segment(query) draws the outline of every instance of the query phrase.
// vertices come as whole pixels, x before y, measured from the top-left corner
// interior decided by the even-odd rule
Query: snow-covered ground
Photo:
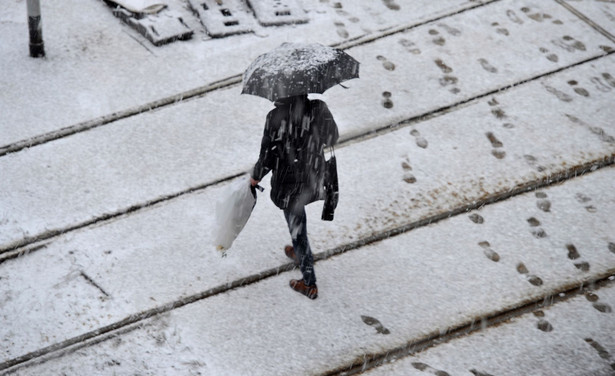
[[[403,11],[390,10],[383,2],[302,0],[311,22],[295,26],[263,27],[255,33],[237,35],[219,39],[212,39],[206,36],[196,17],[187,12],[186,19],[194,18],[195,37],[188,41],[176,42],[157,48],[115,18],[102,0],[71,0],[42,2],[43,33],[47,56],[45,60],[28,59],[28,35],[25,0],[11,0],[3,4],[3,11],[0,15],[0,31],[5,42],[0,44],[0,65],[2,89],[0,107],[0,147],[66,127],[75,125],[192,90],[241,73],[257,56],[287,41],[319,42],[325,44],[335,44],[366,35],[378,34],[379,30],[401,25],[409,26],[475,6],[482,1],[458,0],[429,0],[407,1]]]
[[[43,27],[48,58],[38,60],[27,57],[25,1],[12,1],[0,18],[0,31],[13,37],[0,44],[0,113],[0,316],[7,325],[0,326],[0,370],[26,375],[69,374],[200,374],[215,375],[324,374],[358,370],[391,361],[389,351],[402,359],[370,371],[376,374],[611,374],[615,356],[615,342],[606,334],[613,330],[613,276],[615,272],[615,171],[612,166],[615,156],[615,37],[615,4],[601,1],[301,1],[310,21],[301,25],[257,28],[257,32],[213,40],[200,29],[191,40],[155,47],[114,17],[102,1],[43,2]],[[287,40],[340,44],[361,63],[361,77],[318,97],[329,103],[344,141],[337,150],[342,198],[333,223],[319,221],[321,204],[308,206],[310,239],[318,260],[319,298],[311,302],[286,287],[295,274],[281,250],[289,240],[283,217],[263,193],[249,222],[225,259],[211,245],[215,205],[232,179],[249,169],[257,156],[263,120],[271,106],[265,99],[241,95],[237,77],[257,55]],[[483,319],[484,330],[439,345],[438,338]],[[573,294],[589,285],[585,295],[550,304],[549,296]],[[433,348],[417,354],[406,349],[432,339]],[[500,326],[490,328],[490,319],[509,315]],[[230,84],[216,90],[211,84],[223,78]],[[184,93],[191,97],[173,104]]]
[[[465,215],[461,215],[319,262],[317,268],[321,294],[314,302],[289,290],[287,283],[297,272],[282,273],[254,284],[210,297],[140,322],[128,332],[60,358],[23,370],[23,374],[107,374],[120,373],[183,374],[196,373],[218,375],[320,374],[368,354],[375,354],[438,334],[532,301],[541,302],[597,277],[610,276],[615,268],[615,254],[609,248],[615,199],[612,188],[615,169],[607,168],[559,186],[525,194]],[[52,335],[55,329],[52,322],[65,325],[54,341],[62,334],[74,335],[66,325],[79,326],[82,332],[104,325],[105,314],[113,314],[112,306],[135,304],[156,293],[141,291],[141,297],[127,295],[135,292],[134,281],[117,280],[118,287],[103,284],[111,296],[109,300],[89,286],[90,299],[77,299],[79,275],[58,286],[60,304],[45,310],[46,327],[26,336],[31,340]],[[553,335],[567,335],[568,326],[596,339],[612,353],[614,342],[606,335],[613,326],[612,308],[615,303],[611,294],[602,295],[602,290],[597,291],[604,312],[591,308],[592,317],[566,324],[551,323],[555,329]],[[238,258],[259,258],[254,250],[239,248],[237,254],[206,264],[199,261],[195,271],[184,270],[185,276],[167,277],[169,283],[178,278],[197,277],[229,263],[238,264]],[[523,354],[534,342],[524,339],[525,331],[507,332],[505,346],[492,348],[489,357],[496,359],[508,356],[508,345],[515,343],[514,351],[520,354],[520,370],[524,370]],[[607,363],[586,346],[583,363],[569,362],[562,369],[607,369]],[[165,267],[164,260],[152,255],[148,272],[143,271],[142,254],[138,278],[148,279],[162,269],[176,275]],[[505,365],[497,362],[482,363],[483,351],[477,351],[474,365],[488,371]],[[537,207],[537,197],[545,195],[552,204],[548,213]],[[367,325],[361,316],[373,318],[391,333],[380,334],[377,324]],[[465,357],[466,345],[459,354],[450,355],[449,365]],[[71,312],[75,305],[89,307],[81,312]],[[480,215],[483,223],[474,223],[470,215]],[[80,324],[79,320],[98,311],[96,316]],[[463,368],[447,367],[456,374],[462,374]],[[585,319],[594,323],[592,328],[584,327]],[[164,298],[156,296],[148,298],[154,303]],[[556,342],[547,345],[557,354]],[[259,269],[243,267],[244,274]],[[577,351],[577,346],[567,349],[563,342],[564,351]],[[85,269],[91,276],[98,276],[94,271]],[[580,197],[592,200],[580,204]],[[573,246],[579,256],[570,255]],[[596,210],[587,210],[588,202]]]
[[[615,303],[615,290],[612,285],[602,289],[596,294],[589,294],[578,296],[544,310],[539,309],[515,319],[507,324],[487,329],[471,336],[447,343],[421,353],[375,369],[364,374],[371,376],[387,375],[392,376],[402,375],[419,376],[439,371],[451,375],[511,375],[547,375],[552,376],[568,374],[600,376],[614,375],[615,369],[615,357],[611,354],[615,344],[612,334],[615,330],[615,322],[605,313],[597,309],[607,304],[612,307]]]

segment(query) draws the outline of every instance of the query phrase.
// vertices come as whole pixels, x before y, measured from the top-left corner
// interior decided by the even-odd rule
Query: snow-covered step
[[[615,288],[612,282],[607,286],[544,309],[538,309],[497,327],[490,328],[470,336],[439,345],[416,355],[401,359],[363,374],[367,376],[424,376],[440,371],[441,375],[457,376],[473,374],[478,375],[514,376],[521,375],[582,375],[605,376],[612,375],[615,371],[615,341],[612,334],[615,330],[615,322],[612,311],[608,312],[604,307],[615,307]]]
[[[340,202],[336,221],[321,229],[351,242],[359,232],[359,238],[388,229],[394,229],[408,221],[416,221],[467,205],[472,205],[488,197],[499,197],[528,183],[546,181],[574,167],[591,163],[612,162],[615,154],[615,126],[611,120],[615,114],[615,109],[610,105],[615,99],[615,81],[608,87],[596,83],[596,78],[614,71],[615,56],[584,65],[482,99],[428,121],[414,123],[404,128],[341,150],[337,161],[340,166]],[[363,216],[356,218],[352,210],[360,206]],[[355,166],[361,166],[361,174],[349,172]]]
[[[258,150],[263,120],[271,105],[261,98],[240,95],[238,86],[213,92],[202,98],[127,119],[2,158],[0,169],[7,178],[0,182],[0,191],[7,192],[0,202],[9,214],[0,220],[0,247],[5,248],[36,236],[94,221],[104,215],[111,214],[247,170]],[[351,48],[348,52],[361,62],[361,79],[349,82],[350,91],[338,87],[328,91],[324,97],[329,104],[344,137],[365,133],[401,120],[422,115],[584,60],[602,55],[609,41],[558,4],[550,3],[548,20],[537,21],[515,9],[524,5],[538,11],[547,7],[546,3],[510,0],[493,3],[437,22],[412,29],[406,34],[389,36],[372,43]],[[503,28],[510,28],[507,36],[492,26],[497,18]],[[564,35],[556,41],[574,46],[569,48],[557,47],[551,35]],[[545,54],[544,45],[558,54]],[[537,105],[537,112],[544,112],[544,107]],[[40,176],[44,176],[45,185],[40,185]],[[491,56],[482,56],[488,50]]]
[[[179,40],[186,40],[191,38],[194,32],[183,20],[181,14],[171,10],[162,10],[160,13],[148,15],[141,15],[133,13],[120,7],[113,10],[113,14],[146,38],[155,46],[159,46]]]
[[[209,35],[216,37],[225,37],[233,34],[253,32],[255,24],[252,14],[247,8],[243,0],[189,0],[189,3],[194,12],[198,14]]]
[[[365,354],[378,354],[486,317],[580,286],[594,276],[606,277],[615,270],[615,255],[612,234],[615,193],[612,189],[615,168],[606,168],[554,187],[518,196],[504,202],[486,206],[478,212],[458,216],[316,263],[320,296],[313,302],[288,288],[288,279],[298,276],[298,272],[290,272],[190,304],[144,321],[143,325],[78,351],[23,370],[23,374],[90,374],[98,372],[124,373],[134,369],[181,373],[197,372],[220,375],[318,374],[362,359]],[[596,291],[600,306],[578,299],[563,308],[563,314],[551,313],[561,308],[545,309],[545,320],[554,328],[551,332],[534,334],[562,338],[578,332],[612,351],[612,339],[607,334],[612,322],[613,294],[609,289]],[[453,370],[448,366],[461,358],[451,356],[446,363],[429,353],[418,361],[438,369]],[[506,350],[520,337],[511,334],[493,351]],[[558,349],[565,352],[579,350],[579,343],[557,342]],[[550,211],[546,212],[537,206],[537,197],[551,201]],[[583,360],[593,367],[606,364],[588,360],[590,350],[583,350]],[[482,334],[464,340],[486,347]],[[485,366],[505,367],[501,359],[493,358]],[[529,329],[527,317],[521,321],[520,335]],[[474,357],[463,358],[464,363],[474,360],[482,352],[475,352]],[[484,332],[515,330],[505,326]],[[547,236],[535,236],[537,229],[543,230]],[[141,270],[156,271],[143,265],[144,257],[141,261]],[[577,267],[578,262],[587,263],[587,269]],[[243,258],[255,257],[251,249]],[[473,220],[471,215],[480,215],[482,221]],[[595,210],[586,209],[589,201]],[[440,354],[438,347],[430,352]],[[535,327],[536,317],[529,325]],[[571,246],[577,254],[571,255]]]
[[[340,176],[341,200],[333,223],[319,221],[321,204],[308,206],[310,241],[315,252],[319,254],[462,207],[504,194],[527,182],[545,179],[580,164],[611,158],[614,152],[611,98],[615,90],[602,91],[590,86],[591,78],[612,68],[614,58],[610,57],[562,72],[544,80],[519,86],[494,97],[488,97],[436,118],[337,150]],[[260,196],[251,220],[224,259],[214,250],[212,236],[215,206],[227,185],[221,184],[114,220],[57,237],[43,249],[21,258],[7,261],[0,265],[0,295],[13,297],[2,306],[7,320],[13,323],[7,338],[12,357],[91,331],[137,313],[275,268],[288,262],[280,249],[289,241],[282,213],[272,205],[266,194]],[[570,199],[588,220],[575,215],[565,217],[573,221],[560,229],[578,228],[598,236],[609,233],[609,222],[588,222],[609,212],[607,192],[579,190],[563,201],[546,192],[533,197],[532,209],[517,219],[530,238],[545,244],[560,230],[551,222],[553,213],[570,210]],[[502,256],[499,245],[486,236],[476,239],[472,247],[479,254],[495,252]],[[479,224],[475,228],[498,234],[506,227],[503,223],[490,228],[491,220],[479,212],[471,217]],[[233,160],[221,158],[213,164],[223,169],[232,166]],[[570,84],[575,79],[577,89],[585,87],[590,96],[578,94]],[[547,238],[533,238],[542,228]],[[570,240],[583,255],[580,243]],[[34,307],[30,312],[23,312],[23,306]],[[536,268],[526,264],[532,274]],[[557,246],[566,253],[565,244]],[[600,242],[614,242],[600,237]]]
[[[564,7],[552,2],[519,0],[511,1],[506,0],[496,2],[479,8],[417,27],[370,44],[351,48],[346,51],[361,62],[360,80],[348,82],[349,90],[338,88],[324,94],[332,108],[347,108],[353,111],[337,115],[341,124],[353,124],[347,135],[375,128],[385,119],[389,123],[428,113],[440,108],[544,74],[615,49],[615,44],[592,28]]]
[[[179,9],[183,5],[172,0],[164,2],[152,0],[148,1],[138,0],[114,0],[104,2],[112,9],[113,14],[148,40],[155,46],[159,46],[179,40],[186,40],[192,38],[194,32],[184,19],[184,14]]]
[[[615,42],[615,2],[608,0],[591,1],[589,0],[556,0],[565,4],[575,11],[579,12],[579,16],[583,17],[587,20],[595,25],[601,32],[605,33]]]
[[[324,3],[319,0],[302,0],[303,5],[311,19],[309,23],[277,28],[261,28],[260,32],[232,36],[232,39],[212,39],[201,34],[197,17],[188,9],[183,9],[185,22],[196,30],[195,38],[185,43],[176,43],[160,48],[149,47],[148,42],[139,40],[117,22],[103,1],[66,0],[61,2],[42,2],[42,11],[48,60],[32,59],[23,53],[23,39],[27,29],[24,5],[20,2],[3,3],[1,30],[7,42],[0,45],[3,96],[0,102],[0,151],[11,144],[72,126],[84,127],[91,121],[102,124],[120,112],[137,109],[136,113],[149,110],[147,105],[154,104],[159,100],[206,86],[211,83],[241,74],[253,59],[289,40],[335,44],[370,33],[376,35],[380,30],[404,24],[410,26],[479,5],[475,0],[419,0],[408,2],[399,10],[390,10],[384,2],[369,0],[346,0]]]
[[[248,0],[249,3],[254,12],[256,17],[261,24],[265,26],[269,26],[304,23],[309,21],[309,19],[302,7],[297,0]]]

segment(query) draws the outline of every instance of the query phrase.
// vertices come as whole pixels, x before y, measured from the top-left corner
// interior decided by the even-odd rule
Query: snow
[[[522,1],[369,1],[335,2],[302,0],[308,24],[258,29],[256,33],[213,40],[201,29],[192,40],[155,48],[116,20],[102,2],[43,2],[43,27],[48,56],[45,60],[28,59],[24,1],[9,2],[0,18],[0,29],[10,42],[0,44],[0,147],[142,105],[242,73],[257,56],[285,42],[351,43],[346,52],[361,62],[361,78],[313,97],[327,101],[345,140],[362,136],[337,148],[341,195],[335,222],[320,222],[321,203],[308,206],[310,241],[318,259],[319,298],[312,302],[286,287],[299,271],[283,272],[289,262],[281,251],[289,239],[282,214],[270,203],[268,181],[249,222],[224,259],[212,245],[216,203],[257,157],[264,119],[272,104],[264,99],[240,94],[238,84],[0,157],[0,258],[13,245],[56,230],[73,229],[28,246],[44,248],[0,264],[0,315],[5,325],[0,326],[0,369],[16,357],[86,335],[93,337],[43,358],[46,362],[13,369],[16,374],[318,374],[464,324],[614,274],[615,261],[612,214],[615,210],[613,158],[615,71],[614,43],[556,2]],[[613,355],[612,313],[601,313],[582,296],[543,310],[555,330],[546,334],[536,328],[537,318],[530,314],[373,371],[377,374],[425,374],[411,364],[418,362],[454,375],[474,369],[491,374],[531,374],[533,369],[569,374],[606,372],[608,364],[585,339],[590,337]],[[575,165],[592,171],[522,195],[519,188],[574,172]],[[160,310],[164,312],[101,336],[97,330]],[[605,305],[615,306],[611,284],[592,287]],[[361,317],[372,317],[391,333],[383,335]],[[567,2],[589,13],[589,2]]]
[[[537,155],[537,161],[545,166],[542,177],[557,171],[563,163],[573,165],[582,161],[584,153],[591,152],[597,156],[612,153],[612,147],[586,129],[570,122],[557,133],[550,125],[561,120],[559,113],[549,112],[531,128],[536,134],[502,139],[508,153],[505,165],[491,154],[491,146],[484,133],[492,127],[490,97],[454,112],[413,127],[430,142],[426,150],[418,146],[408,128],[361,143],[337,150],[343,198],[332,224],[312,220],[310,224],[313,248],[320,250],[331,249],[371,234],[425,218],[455,206],[478,199],[486,193],[497,193],[513,188],[518,181],[509,181],[509,176],[517,176],[518,180],[537,178],[538,173],[523,155]],[[284,262],[284,256],[276,249],[287,240],[282,216],[262,194],[253,218],[222,263],[208,236],[214,219],[214,204],[225,188],[221,186],[210,188],[167,205],[153,207],[129,218],[113,221],[96,229],[70,234],[52,243],[44,253],[34,253],[18,268],[14,263],[7,279],[19,285],[24,278],[40,293],[35,296],[26,295],[22,299],[35,299],[49,312],[57,312],[61,317],[78,306],[53,299],[55,287],[66,275],[77,276],[80,269],[95,277],[114,299],[82,316],[73,329],[64,325],[31,327],[35,332],[47,327],[58,340],[78,333],[82,321],[86,324],[95,318],[103,325],[119,320],[131,312],[139,312],[169,301],[176,296],[187,296],[239,278],[248,270],[265,270]],[[511,129],[500,127],[509,132],[524,132],[540,110],[522,100],[528,98],[539,106],[561,106],[597,125],[608,126],[608,114],[597,110],[583,101],[561,102],[537,82],[516,88],[496,97],[516,127]],[[583,208],[572,193],[561,206],[556,206],[557,201],[549,194],[552,212],[571,220],[561,219],[566,225],[546,227],[547,234],[574,227],[580,217],[566,214],[571,208]],[[46,260],[48,253],[64,261],[51,282],[43,273],[40,280],[29,278],[31,264],[38,264],[37,259]],[[563,89],[570,76],[585,80],[606,67],[581,66],[549,79],[549,84]],[[546,224],[550,217],[534,209],[531,214],[518,213],[518,225],[529,233],[528,217],[534,216]],[[5,310],[14,312],[14,322],[31,320],[18,308],[28,303],[16,298]],[[407,155],[418,183],[411,185],[403,181],[403,163]],[[508,227],[509,217],[503,216],[503,223],[486,220],[486,234],[497,233]],[[83,289],[83,301],[95,300],[101,293],[89,287]],[[600,233],[609,234],[609,227],[599,221],[586,223]],[[144,256],[151,260],[147,279],[140,278]],[[469,246],[482,258],[483,249],[477,243],[486,240],[478,237]],[[500,243],[488,238],[493,249],[503,257]],[[314,205],[309,208],[312,218],[318,218],[320,206]],[[526,256],[525,264],[533,273],[533,256]],[[578,190],[590,198],[604,193]],[[550,239],[535,239],[537,250]],[[442,160],[429,155],[450,155],[450,160]],[[180,258],[175,250],[177,244],[183,244]],[[464,119],[469,125],[460,124],[452,119]],[[442,144],[447,139],[456,140],[452,145]],[[604,214],[610,211],[593,203]],[[203,265],[216,265],[206,270],[203,274]],[[475,139],[482,140],[482,147],[477,147]],[[356,164],[365,166],[358,170],[351,167]],[[565,242],[580,243],[572,237]],[[600,256],[590,264],[601,263]],[[594,103],[598,106],[601,102],[599,95]],[[556,248],[565,253],[562,243]],[[29,341],[32,350],[38,343]],[[6,290],[16,290],[10,283]],[[596,243],[594,249],[605,248]],[[361,186],[351,183],[362,180]],[[518,115],[516,102],[522,110]],[[125,292],[124,286],[133,286]],[[77,277],[83,286],[88,285]]]
[[[411,357],[399,360],[365,373],[369,376],[385,375],[390,376],[403,375],[420,376],[425,374],[416,369],[422,364],[441,371],[447,372],[450,376],[467,375],[471,369],[487,374],[505,376],[528,375],[554,375],[569,374],[573,369],[577,374],[603,376],[613,375],[613,358],[602,355],[592,345],[597,343],[605,349],[615,349],[615,342],[611,334],[615,330],[614,321],[605,318],[605,314],[595,309],[585,296],[581,295],[563,303],[539,311],[538,315],[528,313],[504,325],[487,329],[479,333],[443,344]],[[599,290],[600,301],[615,306],[615,289],[612,286]],[[554,329],[548,333],[537,328],[540,321],[547,321]],[[542,312],[545,318],[539,318]]]
[[[319,299],[310,301],[286,288],[289,279],[299,272],[284,273],[245,287],[199,301],[145,322],[144,326],[120,337],[24,371],[32,373],[60,373],[83,374],[97,372],[125,372],[134,366],[139,369],[174,367],[176,372],[198,372],[223,375],[248,374],[256,375],[302,373],[309,369],[312,374],[322,373],[335,364],[343,364],[367,353],[377,353],[472,321],[475,317],[488,316],[506,307],[517,307],[519,302],[550,295],[573,283],[581,283],[590,275],[574,267],[560,241],[573,238],[585,260],[590,262],[593,275],[602,275],[615,267],[615,254],[610,253],[604,239],[596,239],[581,228],[567,227],[570,216],[580,223],[588,220],[608,227],[608,220],[615,207],[615,199],[610,188],[615,177],[615,169],[609,168],[542,191],[553,201],[554,210],[543,225],[550,237],[543,239],[534,238],[526,221],[528,215],[540,216],[533,192],[483,208],[478,213],[486,219],[483,225],[476,225],[464,214],[316,263],[319,276]],[[521,261],[545,282],[541,287],[533,286],[515,267]],[[383,336],[362,321],[361,314],[377,318],[392,333]],[[502,258],[496,263],[486,258],[477,242],[487,239]],[[591,197],[599,210],[592,214],[576,202],[577,191]],[[524,347],[523,333],[508,333],[506,339]],[[568,239],[562,239],[550,232],[558,228],[568,228]],[[605,300],[601,289],[598,293],[604,303],[615,303],[609,293]],[[186,361],[183,365],[172,358],[178,354]],[[566,327],[552,320],[558,331]],[[160,344],[154,347],[156,337],[161,337]],[[597,356],[592,365],[602,364]],[[595,232],[607,234],[607,227]],[[596,339],[610,344],[601,336]]]
[[[158,12],[167,6],[165,2],[162,2],[154,0],[110,0],[113,2],[132,12],[139,13],[156,13]]]
[[[0,107],[0,142],[1,146],[139,106],[233,76],[241,74],[256,57],[286,42],[317,42],[327,45],[338,43],[400,24],[414,25],[428,19],[474,6],[476,2],[468,0],[411,1],[406,12],[391,12],[383,3],[359,2],[344,2],[343,8],[334,8],[335,3],[323,3],[315,0],[303,1],[303,7],[308,11],[309,23],[282,28],[261,28],[255,33],[212,40],[200,26],[198,21],[188,10],[185,20],[198,31],[190,41],[173,43],[157,48],[121,23],[102,1],[67,0],[61,3],[41,2],[44,39],[47,57],[43,60],[27,58],[28,50],[27,20],[24,0],[7,2],[0,17],[0,31],[11,43],[0,43],[0,81],[2,88]],[[14,111],[19,108],[34,108],[30,111]],[[28,124],[18,128],[13,124]],[[34,105],[30,102],[35,98],[39,98]]]
[[[601,32],[605,32],[611,40],[615,41],[615,6],[614,2],[604,1],[576,0],[574,1],[566,0],[563,2],[602,29]]]
[[[296,0],[258,0],[254,1],[249,1],[249,3],[260,23],[264,25],[277,25],[308,22],[309,20],[301,6]]]
[[[265,76],[275,75],[282,67],[289,75],[294,71],[313,71],[324,64],[331,61],[335,60],[337,55],[336,50],[314,43],[310,44],[306,44],[290,43],[288,42],[267,53],[256,58],[252,64],[247,68],[243,76],[244,83],[250,79],[257,69],[259,74]]]
[[[0,182],[1,191],[16,192],[3,201],[3,206],[12,213],[11,223],[4,225],[0,234],[0,243],[5,247],[23,237],[23,231],[32,236],[52,229],[88,222],[104,214],[120,212],[135,202],[142,202],[180,192],[190,187],[211,183],[227,176],[247,171],[260,142],[257,136],[245,138],[245,134],[260,134],[265,116],[271,105],[262,99],[239,95],[240,86],[233,87],[156,111],[118,121],[103,127],[12,155],[0,162],[0,167],[12,178]],[[609,41],[585,25],[569,21],[572,15],[564,9],[556,8],[553,17],[564,20],[564,25],[547,24],[529,19],[522,24],[528,29],[510,34],[511,44],[502,45],[500,37],[487,39],[484,46],[472,42],[481,34],[496,34],[487,15],[500,14],[506,18],[507,3],[494,3],[467,14],[455,15],[449,20],[415,28],[402,37],[395,35],[379,40],[377,45],[364,45],[349,49],[348,53],[361,62],[361,79],[350,81],[351,90],[332,88],[323,96],[340,126],[342,139],[361,134],[456,103],[544,73],[604,53],[598,46]],[[561,49],[559,63],[554,63],[544,58],[530,36],[556,32],[560,34],[564,31],[586,43],[586,51]],[[511,61],[533,57],[527,62],[495,75],[486,71],[475,60],[474,54],[488,47],[496,58],[489,57],[491,64],[509,67]],[[459,94],[454,94],[440,84],[444,72],[433,62],[440,58],[454,70],[452,74],[473,79],[458,81]],[[423,53],[408,62],[408,52],[399,42],[404,39],[415,41]],[[439,29],[450,41],[442,47],[431,42],[433,29]],[[392,93],[393,109],[382,107],[382,89]],[[384,56],[397,64],[395,71],[386,71],[377,56]],[[449,37],[447,27],[458,29],[463,34]],[[87,160],[89,165],[73,165],[72,159]],[[59,207],[51,197],[65,198],[65,203]],[[44,186],[37,183],[38,176],[46,176]],[[30,220],[34,212],[37,220]],[[472,18],[466,22],[463,16]]]

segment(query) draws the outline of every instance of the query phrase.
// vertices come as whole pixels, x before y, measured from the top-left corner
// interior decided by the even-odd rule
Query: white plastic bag
[[[214,238],[216,249],[223,252],[229,249],[236,238],[242,230],[247,222],[256,203],[256,190],[251,186],[248,175],[238,179],[230,185],[226,196],[216,204],[216,225],[214,231]]]

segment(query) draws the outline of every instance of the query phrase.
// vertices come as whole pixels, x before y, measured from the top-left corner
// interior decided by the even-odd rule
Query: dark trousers
[[[316,280],[313,258],[307,235],[307,219],[305,209],[303,206],[296,205],[292,208],[288,208],[283,211],[288,225],[296,257],[299,261],[300,269],[303,275],[303,279],[306,285],[316,285]]]

